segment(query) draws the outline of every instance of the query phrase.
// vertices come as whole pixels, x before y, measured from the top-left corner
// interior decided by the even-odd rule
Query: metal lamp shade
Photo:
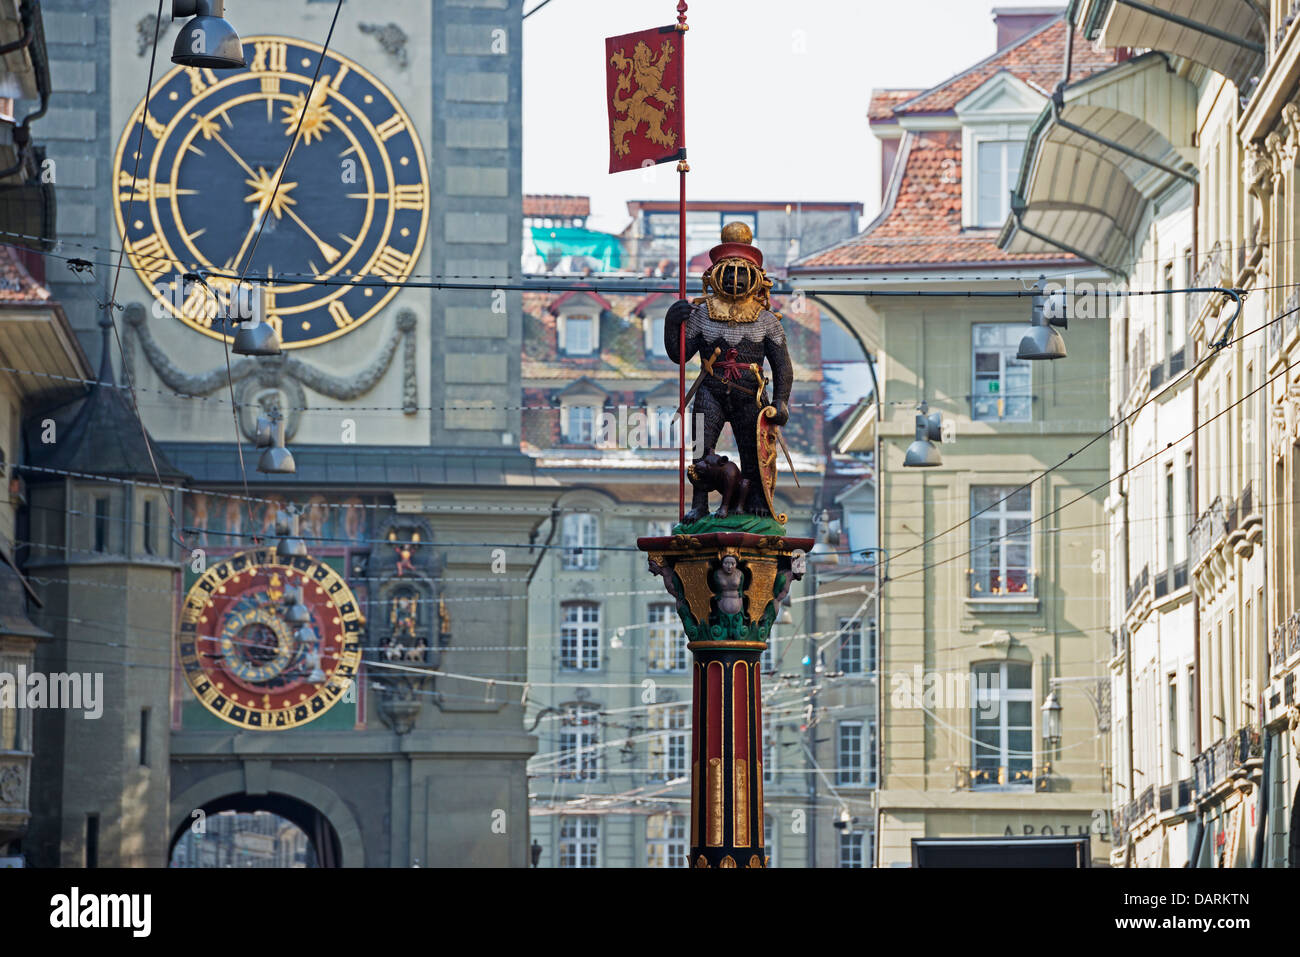
[[[295,557],[308,557],[308,549],[304,540],[295,536],[289,536],[280,539],[276,547],[277,558],[282,562],[288,562]]]
[[[251,356],[276,356],[282,353],[280,338],[273,327],[269,324],[261,321],[241,323],[235,335],[232,350],[236,355]]]
[[[286,448],[279,446],[273,446],[264,450],[259,460],[257,467],[258,472],[273,474],[294,474],[297,469],[291,452]]]
[[[182,66],[215,69],[239,69],[246,65],[241,40],[231,24],[222,17],[201,15],[195,17],[182,26],[173,48],[172,61]]]
[[[1052,360],[1066,357],[1067,351],[1063,338],[1054,327],[1047,325],[1034,325],[1022,339],[1018,347],[1017,358],[1023,360]]]
[[[919,439],[912,442],[907,451],[904,462],[904,467],[936,467],[943,463],[938,449],[933,443],[926,440]]]

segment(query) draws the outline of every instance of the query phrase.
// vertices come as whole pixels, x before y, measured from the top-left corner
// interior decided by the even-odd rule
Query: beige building
[[[863,404],[854,442],[879,445],[882,539],[887,567],[880,599],[880,766],[877,820],[878,866],[930,865],[955,855],[1034,861],[1105,861],[1110,851],[1104,821],[1109,767],[1104,576],[1093,563],[1105,544],[1101,486],[1107,474],[1104,446],[1062,460],[1108,426],[1105,398],[1092,384],[1104,376],[1109,339],[1104,323],[1070,330],[1068,359],[1054,363],[1017,360],[1017,344],[1030,323],[1029,298],[967,298],[966,291],[1022,293],[1041,272],[1099,278],[1100,271],[1066,252],[1007,254],[996,245],[1031,126],[1063,69],[1068,37],[1059,13],[998,13],[1001,46],[995,54],[930,90],[876,91],[870,115],[890,166],[882,212],[863,234],[791,268],[798,285],[811,289],[833,276],[837,294],[824,294],[877,354],[882,404]],[[915,413],[922,402],[942,416],[941,466],[924,469],[904,467],[904,453],[915,436]],[[1112,65],[1114,58],[1076,41],[1072,67],[1080,77]],[[938,299],[855,296],[840,291],[926,290]],[[1043,707],[1059,702],[1060,737],[1043,726]]]
[[[651,575],[634,543],[639,536],[667,533],[677,518],[676,367],[662,352],[663,315],[675,295],[609,292],[615,277],[606,275],[600,292],[525,293],[523,449],[557,491],[551,518],[536,536],[544,546],[528,590],[529,664],[525,729],[538,736],[538,752],[529,763],[531,831],[540,867],[683,867],[688,847],[690,689],[689,652],[671,599]],[[862,611],[869,578],[845,556],[831,565],[815,562],[776,627],[764,663],[766,846],[773,866],[866,866],[871,861],[871,746],[874,724],[870,621]],[[803,487],[796,487],[783,463],[777,497],[792,530],[811,535],[820,510],[824,398],[821,365],[821,309],[777,298],[796,370],[791,419],[785,430]],[[874,493],[861,484],[866,475],[860,464],[836,488],[850,516],[874,514]],[[575,205],[573,197],[529,197],[533,217],[559,223]],[[715,238],[724,220],[746,215],[733,204],[711,210]],[[754,242],[766,251],[761,217]],[[567,258],[558,245],[552,258]]]

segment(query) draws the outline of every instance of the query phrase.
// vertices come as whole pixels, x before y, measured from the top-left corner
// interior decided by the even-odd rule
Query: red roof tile
[[[1057,18],[985,60],[896,107],[896,115],[947,112],[996,73],[1005,70],[1049,95],[1062,79],[1066,36],[1065,18]],[[1112,49],[1098,50],[1077,31],[1074,36],[1071,81],[1076,81],[1116,63],[1116,51]]]
[[[530,194],[523,197],[523,213],[524,217],[551,218],[565,218],[586,217],[590,215],[590,198],[585,196],[541,194]]]
[[[895,107],[919,95],[925,91],[918,89],[878,89],[872,91],[868,112],[868,120],[873,123],[893,120]]]
[[[15,304],[32,303],[44,304],[51,299],[51,293],[45,286],[33,279],[12,248],[0,246],[0,303],[11,303]]]
[[[962,228],[962,163],[960,130],[909,131],[904,138],[898,161],[903,166],[895,174],[896,189],[879,217],[861,234],[801,261],[791,270],[867,266],[887,268],[939,265],[976,266],[1025,262],[1074,262],[1067,255],[1009,254],[997,248],[997,228]],[[1049,94],[1062,78],[1066,31],[1064,19],[1056,18],[1045,26],[941,84],[892,106],[892,115],[951,114],[955,105],[999,72],[1007,72]],[[1098,51],[1076,34],[1071,75],[1072,82],[1115,64],[1115,51]],[[882,116],[896,90],[875,92],[870,113]]]

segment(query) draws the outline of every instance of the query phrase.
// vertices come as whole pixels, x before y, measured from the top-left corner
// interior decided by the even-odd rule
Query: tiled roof
[[[871,123],[891,120],[895,118],[895,107],[919,95],[925,91],[918,89],[880,89],[872,91],[868,112],[868,118]]]
[[[51,299],[51,293],[46,287],[34,279],[19,259],[13,249],[8,247],[0,247],[0,303],[44,303]]]
[[[899,115],[947,112],[996,73],[1005,70],[1049,95],[1062,78],[1066,35],[1066,25],[1063,18],[1058,18],[983,61],[896,107],[894,112]],[[1076,81],[1116,63],[1116,51],[1108,49],[1098,50],[1077,31],[1074,36],[1071,81]]]
[[[862,266],[894,268],[946,265],[977,266],[1025,262],[1073,262],[1066,254],[1006,253],[997,247],[998,228],[963,228],[961,131],[951,130],[908,131],[901,146],[891,192],[880,216],[861,234],[800,261],[791,271]],[[951,113],[957,103],[999,72],[1007,72],[1049,94],[1061,79],[1066,35],[1064,20],[1058,18],[971,68],[937,86],[891,106],[895,116]],[[1076,35],[1071,77],[1074,82],[1115,63],[1115,51],[1098,52]],[[896,91],[883,90],[873,94],[871,113],[883,115]]]
[[[523,213],[524,217],[553,218],[563,218],[586,217],[590,215],[590,198],[586,196],[543,194],[526,194],[523,199]]]

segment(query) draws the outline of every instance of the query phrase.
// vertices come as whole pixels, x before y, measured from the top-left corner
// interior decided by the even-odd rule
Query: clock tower
[[[158,681],[151,713],[167,716],[167,806],[140,824],[157,865],[194,850],[196,822],[222,810],[271,811],[299,825],[312,839],[317,862],[344,866],[527,865],[526,761],[536,744],[522,727],[528,575],[555,496],[519,451],[521,294],[496,286],[518,281],[521,231],[521,0],[391,0],[379,7],[346,0],[328,47],[333,1],[283,0],[227,13],[243,39],[246,68],[230,71],[182,68],[168,60],[178,26],[132,0],[44,0],[54,93],[42,130],[56,174],[60,254],[93,262],[90,281],[51,258],[46,276],[93,359],[106,348],[118,382],[131,384],[143,424],[174,472],[185,476],[166,557],[178,570],[169,592],[126,571],[117,598],[168,610],[170,693]],[[284,342],[279,357],[235,356],[223,317],[240,274],[267,280],[262,313]],[[295,471],[263,474],[255,441],[261,416],[281,419]],[[126,254],[109,338],[98,327],[120,249]],[[78,815],[98,813],[63,801],[61,843],[76,850]],[[65,769],[74,767],[89,743],[70,731],[57,745]],[[145,90],[156,26],[160,35],[153,84]],[[103,633],[96,641],[133,643],[139,636]],[[99,760],[134,760],[127,745]],[[45,615],[68,615],[51,594]]]

